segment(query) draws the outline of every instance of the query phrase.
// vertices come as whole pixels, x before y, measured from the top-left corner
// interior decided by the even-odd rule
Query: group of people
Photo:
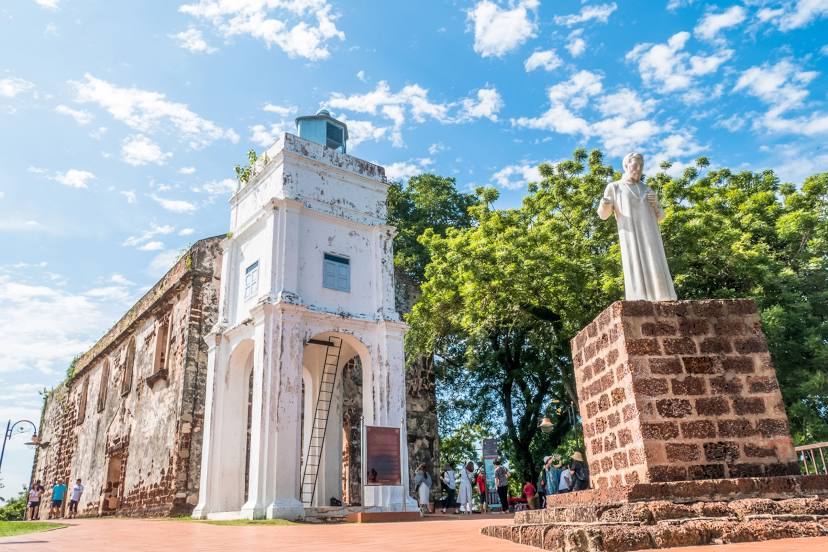
[[[455,513],[471,514],[473,510],[473,497],[476,491],[479,497],[480,511],[485,513],[489,508],[489,491],[496,492],[502,512],[508,512],[510,504],[508,485],[511,474],[499,459],[494,461],[494,489],[489,489],[483,464],[476,470],[474,462],[468,461],[458,472],[449,464],[444,465],[439,481],[441,492],[446,498],[436,501],[442,504],[442,514],[453,507]],[[565,465],[559,455],[546,456],[537,483],[526,481],[523,488],[523,493],[529,508],[543,507],[547,496],[555,494],[589,489],[589,472],[581,452],[575,452],[571,457],[571,461]],[[426,464],[420,464],[415,473],[414,488],[422,513],[429,513],[432,489],[434,484]]]
[[[49,490],[49,497],[50,503],[48,519],[58,518],[63,516],[63,506],[67,490],[67,486],[61,478],[57,478]],[[40,520],[40,509],[42,500],[47,491],[39,479],[30,489],[28,495],[29,520]],[[72,488],[69,503],[67,518],[72,518],[76,517],[78,504],[83,493],[84,489],[80,477]]]

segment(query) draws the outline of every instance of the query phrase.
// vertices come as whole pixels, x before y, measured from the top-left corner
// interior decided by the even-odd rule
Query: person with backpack
[[[501,465],[501,460],[497,458],[494,462],[495,468],[494,474],[495,478],[495,482],[503,513],[508,513],[509,509],[509,501],[508,482],[509,472],[505,467]]]
[[[446,508],[455,508],[455,514],[459,513],[456,502],[456,487],[457,479],[456,474],[452,466],[445,463],[441,483],[447,494],[447,496],[443,504],[442,513],[446,513]]]

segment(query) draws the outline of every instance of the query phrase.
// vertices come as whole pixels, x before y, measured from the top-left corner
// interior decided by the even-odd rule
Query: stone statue
[[[625,295],[627,300],[647,300],[652,301],[677,300],[658,225],[665,216],[654,191],[641,181],[644,163],[643,156],[637,153],[630,153],[623,158],[624,175],[621,180],[608,184],[597,210],[599,216],[604,221],[613,213],[617,221],[624,277]]]

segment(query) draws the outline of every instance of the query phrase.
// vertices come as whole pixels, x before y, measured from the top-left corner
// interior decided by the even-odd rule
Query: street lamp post
[[[37,434],[37,426],[32,422],[28,420],[20,420],[13,423],[9,419],[4,436],[2,446],[0,450],[0,470],[2,470],[2,464],[5,451],[6,442],[12,438],[14,429],[19,424],[28,424],[32,426],[33,430],[32,438],[29,444],[39,444],[40,440]]]

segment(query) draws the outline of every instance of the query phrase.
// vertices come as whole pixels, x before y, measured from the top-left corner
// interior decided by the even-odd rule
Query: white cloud
[[[168,225],[159,225],[152,223],[149,230],[144,231],[143,233],[137,236],[130,236],[121,244],[126,247],[137,247],[151,240],[157,236],[170,234],[175,231],[175,227]]]
[[[421,159],[410,160],[406,162],[396,162],[385,166],[386,178],[391,181],[402,181],[425,172],[429,166],[433,164],[432,160],[428,158],[419,158]]]
[[[70,169],[63,173],[55,173],[52,179],[66,186],[73,188],[87,188],[89,181],[96,178],[94,174],[88,171],[75,169]]]
[[[0,79],[0,96],[11,98],[34,89],[35,85],[31,82],[17,77],[9,77]]]
[[[389,131],[389,127],[379,127],[370,121],[358,120],[349,120],[342,118],[347,123],[348,131],[348,144],[349,148],[355,148],[364,141],[378,141],[384,138]]]
[[[12,232],[48,232],[50,229],[36,220],[31,219],[9,218],[0,219],[0,230]]]
[[[403,146],[401,130],[408,117],[419,123],[429,118],[447,124],[467,122],[476,118],[484,117],[495,121],[502,104],[502,99],[495,88],[489,87],[479,89],[474,96],[447,103],[435,103],[428,98],[429,91],[417,84],[406,85],[398,92],[392,92],[388,83],[381,80],[373,91],[363,94],[355,94],[348,96],[334,92],[325,104],[331,108],[374,115],[380,115],[392,123],[389,133],[383,132],[383,136],[388,136],[395,146]]]
[[[128,289],[122,286],[103,286],[101,287],[93,288],[85,292],[84,295],[97,299],[118,303],[127,304],[131,303],[131,294]]]
[[[92,114],[83,110],[76,110],[65,105],[59,105],[54,109],[57,113],[69,116],[74,119],[77,124],[83,126],[88,124],[95,118]]]
[[[734,51],[727,49],[721,49],[714,53],[707,56],[697,55],[691,55],[683,50],[690,36],[689,32],[679,32],[670,37],[667,43],[661,44],[644,43],[636,45],[626,56],[626,60],[637,62],[639,71],[642,79],[646,85],[657,87],[662,91],[666,93],[688,88],[695,83],[697,77],[713,73],[726,61],[732,57]]]
[[[287,106],[283,106],[267,103],[263,108],[264,111],[274,113],[278,116],[283,117],[287,117],[296,114],[299,109],[295,106],[291,105]]]
[[[121,306],[114,306],[104,299],[84,293],[73,293],[60,288],[31,283],[28,278],[41,275],[28,269],[25,277],[0,274],[0,322],[5,330],[0,333],[0,345],[3,349],[3,361],[0,365],[0,372],[23,372],[30,374],[37,372],[56,375],[64,370],[74,356],[85,351],[114,320]]]
[[[824,0],[789,0],[782,3],[781,7],[775,8],[764,8],[757,12],[757,17],[762,21],[769,21],[775,25],[782,31],[788,31],[804,27],[816,20],[828,16],[828,1]]]
[[[364,70],[361,70],[356,73],[356,78],[362,82],[367,82],[366,74]]]
[[[688,6],[693,4],[696,0],[669,0],[667,7],[668,11],[674,11],[680,8]]]
[[[577,58],[585,52],[586,48],[586,42],[581,36],[583,31],[582,29],[578,29],[569,34],[567,43],[565,47],[573,58]]]
[[[606,23],[611,14],[617,10],[617,6],[614,2],[609,4],[591,5],[582,7],[581,11],[577,14],[562,16],[555,16],[554,20],[556,24],[566,26],[572,26],[594,20],[601,23]]]
[[[694,30],[696,36],[706,40],[711,40],[715,39],[721,30],[733,27],[742,23],[746,18],[746,13],[743,7],[737,5],[731,7],[720,13],[708,12],[698,23]]]
[[[181,255],[178,251],[171,250],[167,250],[161,252],[153,258],[146,271],[152,276],[159,277],[166,273],[177,261]]]
[[[196,149],[206,146],[219,139],[226,139],[234,143],[238,142],[239,136],[231,129],[224,129],[192,112],[186,104],[169,101],[164,94],[135,88],[123,88],[86,74],[83,82],[71,81],[76,93],[76,101],[83,103],[94,103],[106,110],[117,120],[142,133],[148,133],[163,128],[176,131],[185,139],[189,141],[189,146]]]
[[[177,171],[179,174],[186,175],[191,175],[195,173],[197,168],[193,167],[182,167]]]
[[[429,146],[428,149],[428,153],[431,155],[435,155],[447,149],[445,145],[444,144],[437,142],[439,143],[434,143]]]
[[[656,105],[656,101],[652,99],[643,100],[639,97],[637,92],[628,88],[622,88],[613,93],[600,97],[597,102],[597,108],[604,116],[625,116],[634,119],[640,119],[650,114]]]
[[[163,152],[159,145],[154,142],[144,135],[136,135],[125,138],[122,143],[121,154],[123,161],[134,166],[140,166],[152,163],[159,165],[163,165],[172,155],[171,153]]]
[[[159,251],[164,249],[164,244],[160,241],[150,241],[138,246],[138,249],[142,251]]]
[[[790,60],[786,59],[771,65],[754,66],[743,72],[737,81],[733,91],[743,91],[758,98],[770,107],[762,117],[754,119],[753,128],[763,128],[771,132],[807,135],[815,135],[828,133],[828,113],[812,109],[808,109],[806,114],[798,116],[785,116],[790,111],[805,108],[804,101],[809,94],[807,85],[819,75],[814,71],[804,71]]]
[[[820,55],[824,56],[828,56],[828,44],[824,45],[823,45],[820,50]]]
[[[115,272],[110,278],[110,282],[116,284],[124,286],[132,286],[136,284],[131,281],[124,276]]]
[[[246,35],[264,41],[268,47],[275,46],[279,48],[290,57],[300,57],[312,60],[323,60],[330,56],[329,44],[333,39],[344,40],[346,35],[335,26],[335,17],[327,0],[301,0],[285,2],[270,0],[200,0],[196,2],[180,6],[179,11],[210,22],[218,32],[227,37]]]
[[[486,118],[493,122],[497,120],[497,115],[503,106],[502,98],[497,90],[493,88],[482,88],[477,91],[477,99],[466,98],[460,101],[462,108],[456,122],[459,122],[482,118]]]
[[[108,130],[107,127],[98,127],[90,132],[90,136],[94,139],[98,140],[102,139],[105,134],[106,134]]]
[[[37,5],[46,9],[55,10],[59,8],[60,0],[34,0]]]
[[[182,228],[178,233],[179,236],[188,236],[194,234],[195,230],[192,228]]]
[[[160,205],[164,209],[171,212],[181,214],[192,214],[198,209],[193,203],[183,200],[175,200],[164,198],[151,194],[150,197]]]
[[[523,190],[528,182],[540,182],[542,178],[536,164],[517,164],[507,166],[494,173],[491,178],[500,188],[511,190]]]
[[[206,194],[211,197],[235,193],[238,186],[237,180],[230,178],[219,180],[215,180],[204,182],[191,188],[194,192]]]
[[[474,35],[474,51],[484,57],[500,57],[517,48],[527,40],[535,36],[537,25],[535,20],[537,8],[539,4],[538,0],[519,0],[509,8],[502,8],[494,2],[489,0],[482,0],[467,12],[467,20],[472,23]]]
[[[134,191],[130,190],[128,191],[120,191],[119,193],[124,196],[127,201],[127,203],[131,204],[135,203],[136,199],[136,194]]]
[[[250,127],[251,133],[249,139],[255,144],[263,148],[266,148],[272,145],[278,138],[280,134],[286,130],[284,121],[267,126],[261,124],[257,124]]]
[[[179,46],[193,53],[214,53],[217,49],[209,45],[204,38],[200,30],[190,26],[186,31],[179,32],[171,36],[177,40]]]
[[[534,52],[525,60],[524,65],[525,71],[528,72],[541,68],[547,71],[552,71],[561,65],[563,62],[553,49],[543,51],[538,51]]]

